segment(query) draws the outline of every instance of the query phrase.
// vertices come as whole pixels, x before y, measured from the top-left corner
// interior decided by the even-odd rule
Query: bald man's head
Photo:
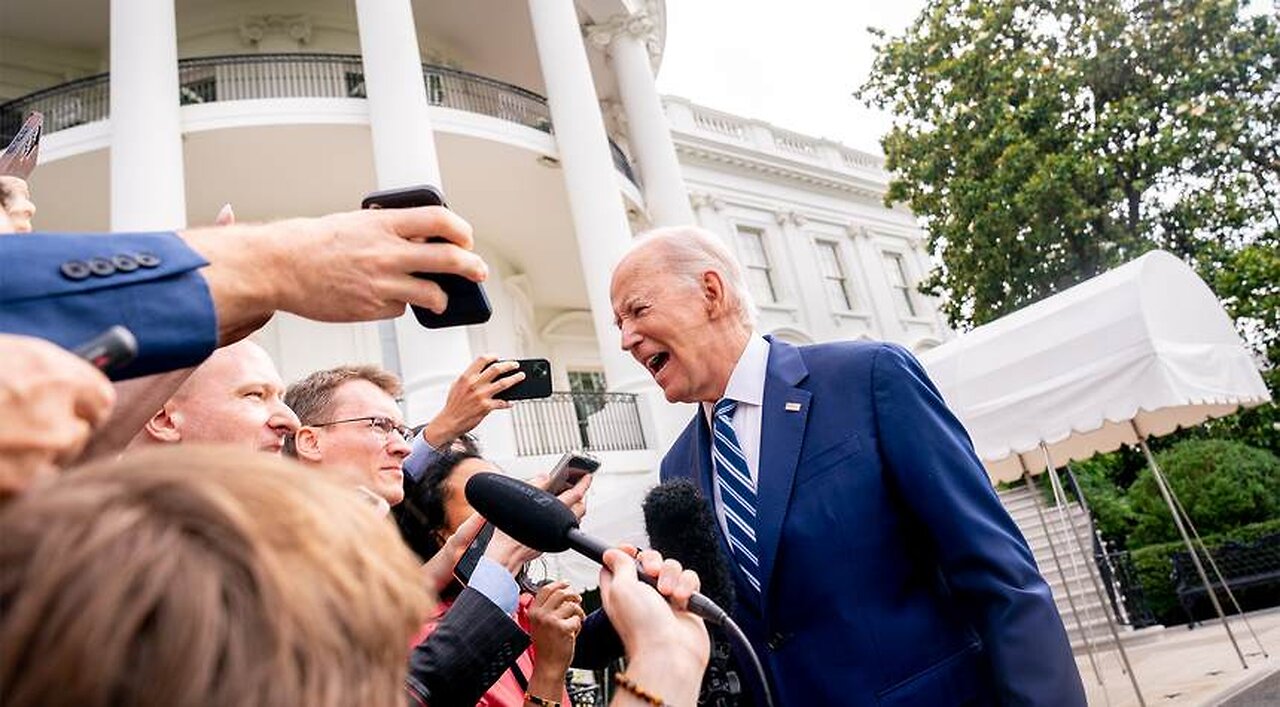
[[[134,444],[194,442],[231,444],[279,453],[285,436],[298,428],[298,418],[283,402],[284,384],[267,352],[251,341],[244,340],[219,349],[195,370],[181,387],[148,422],[135,438]]]

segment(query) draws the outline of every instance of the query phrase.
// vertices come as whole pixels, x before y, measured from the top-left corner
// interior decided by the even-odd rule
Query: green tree
[[[1250,344],[1273,365],[1268,379],[1274,394],[1280,362],[1280,93],[1280,22],[1274,14],[1252,12],[1237,0],[933,0],[901,37],[876,32],[878,56],[859,97],[894,114],[894,126],[882,142],[893,178],[885,201],[908,203],[928,231],[930,249],[943,265],[922,283],[921,291],[939,296],[951,324],[962,329],[985,323],[1097,274],[1156,246],[1170,250],[1192,263],[1220,297]],[[1218,427],[1276,449],[1275,407]]]
[[[1280,458],[1270,452],[1228,440],[1186,440],[1157,455],[1157,462],[1201,535],[1223,532],[1244,525],[1273,519],[1280,515]],[[1179,540],[1170,512],[1161,495],[1150,470],[1144,470],[1126,494],[1135,522],[1127,544],[1131,548]]]

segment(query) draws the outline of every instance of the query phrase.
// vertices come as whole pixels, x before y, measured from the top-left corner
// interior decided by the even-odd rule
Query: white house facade
[[[888,179],[881,158],[657,93],[654,81],[664,44],[665,4],[627,0],[285,0],[5,0],[0,11],[0,140],[8,140],[26,114],[37,109],[47,116],[40,165],[31,178],[39,231],[165,230],[210,223],[225,202],[246,222],[355,209],[366,192],[422,183],[441,185],[451,206],[475,226],[477,249],[490,265],[494,317],[486,325],[446,331],[423,331],[409,315],[393,322],[331,326],[281,314],[255,336],[273,355],[286,381],[343,362],[375,362],[398,372],[406,383],[406,419],[415,424],[434,415],[456,374],[479,353],[551,359],[557,394],[490,417],[479,430],[488,455],[517,476],[544,470],[566,449],[585,447],[603,458],[588,524],[605,537],[634,539],[639,497],[654,480],[660,456],[689,417],[692,408],[667,404],[644,370],[620,349],[608,297],[609,273],[637,231],[696,222],[722,236],[746,264],[764,332],[798,343],[865,337],[890,340],[921,351],[949,336],[933,302],[913,288],[929,267],[915,220],[905,208],[882,205]]]

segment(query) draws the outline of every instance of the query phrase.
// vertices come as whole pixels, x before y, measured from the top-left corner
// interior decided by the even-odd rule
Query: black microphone
[[[652,488],[646,496],[642,505],[646,532],[651,547],[665,557],[675,559],[688,569],[695,571],[701,579],[702,593],[721,606],[731,606],[734,601],[734,587],[729,564],[719,544],[718,524],[714,515],[696,484],[686,479],[673,479]]]
[[[730,566],[720,544],[716,517],[696,484],[688,479],[676,478],[655,487],[646,495],[642,505],[646,531],[651,547],[666,557],[677,560],[685,567],[697,572],[702,581],[702,592],[721,606],[732,606],[734,599],[734,587]],[[710,629],[711,650],[698,697],[698,707],[728,707],[744,704],[743,684],[730,649],[730,639],[718,628]]]
[[[604,553],[612,546],[579,530],[579,519],[557,497],[526,483],[497,473],[482,472],[473,476],[466,484],[465,495],[471,506],[488,521],[520,543],[537,551],[554,553],[571,549],[598,563],[602,563]],[[714,625],[723,625],[728,619],[727,613],[703,594],[694,593],[688,603],[688,610]],[[656,588],[656,579],[641,571],[638,578]]]

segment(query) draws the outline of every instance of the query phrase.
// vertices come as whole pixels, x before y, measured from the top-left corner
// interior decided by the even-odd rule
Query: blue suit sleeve
[[[952,414],[918,362],[902,348],[886,345],[877,352],[873,372],[876,425],[888,473],[902,490],[902,496],[934,542],[946,582],[968,611],[989,656],[1002,704],[1085,705],[1083,687],[1060,616],[1024,538],[998,500],[959,420]]]
[[[173,233],[141,233],[137,234],[87,235],[35,234],[0,238],[0,331],[43,338],[67,348],[74,348],[114,325],[126,326],[138,340],[139,352],[134,362],[110,374],[117,380],[199,365],[216,348],[218,337],[217,319],[210,291],[199,269],[208,263]]]
[[[426,441],[423,433],[419,432],[412,442],[411,452],[405,459],[402,465],[406,477],[414,483],[420,482],[429,467],[442,457],[442,453]]]

